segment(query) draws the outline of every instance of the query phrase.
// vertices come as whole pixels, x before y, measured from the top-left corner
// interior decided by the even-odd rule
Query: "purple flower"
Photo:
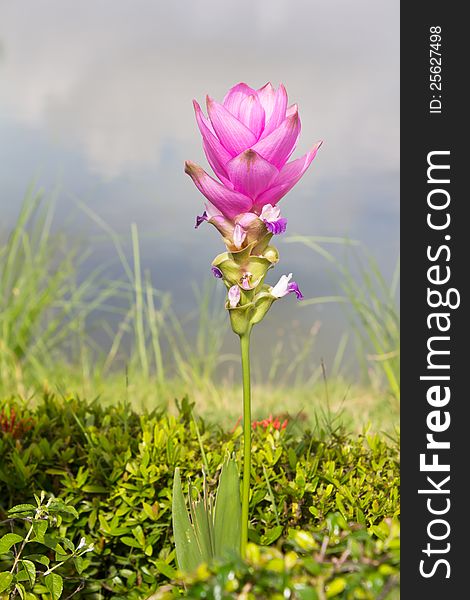
[[[213,275],[217,278],[221,278],[223,277],[223,273],[222,272],[218,267],[214,266],[212,266],[211,269]]]

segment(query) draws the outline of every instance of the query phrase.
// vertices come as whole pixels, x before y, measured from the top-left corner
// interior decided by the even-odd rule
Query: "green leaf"
[[[331,598],[343,592],[346,587],[346,581],[344,577],[340,577],[335,579],[330,583],[326,587],[326,597]]]
[[[141,549],[143,547],[142,546],[136,539],[126,536],[120,538],[120,541],[128,546],[135,548]]]
[[[16,513],[20,513],[35,512],[37,507],[31,504],[18,504],[8,510],[8,514]]]
[[[65,504],[65,502],[59,500],[55,500],[49,507],[49,512],[54,513],[70,514],[76,518],[78,518],[78,513],[74,507],[70,505]]]
[[[175,468],[172,503],[172,517],[178,567],[183,571],[188,572],[194,571],[203,561],[194,530],[191,524],[182,490],[179,468]]]
[[[23,541],[23,537],[17,534],[12,533],[8,533],[3,536],[0,540],[0,554],[3,554],[9,551],[13,545]]]
[[[145,544],[145,535],[144,535],[142,527],[139,525],[134,528],[133,528],[132,532],[135,538],[139,543],[142,548]]]
[[[25,560],[34,561],[43,565],[47,567],[50,563],[50,559],[46,556],[41,554],[32,554],[24,557]]]
[[[155,504],[152,506],[144,501],[143,501],[142,505],[143,507],[143,511],[148,518],[154,521],[158,519],[158,506],[159,505]]]
[[[36,579],[36,568],[33,562],[29,560],[25,559],[24,559],[20,561],[24,568],[28,576],[28,580],[32,588],[34,586]]]
[[[239,554],[241,531],[241,507],[239,485],[239,476],[236,461],[230,458],[223,466],[220,476],[215,505],[214,518],[214,554],[217,559],[227,553],[234,554]]]
[[[22,600],[24,600],[25,599],[26,591],[24,587],[21,583],[16,583],[15,587],[19,594]]]
[[[209,562],[213,557],[213,537],[212,516],[208,502],[208,499],[206,493],[204,500],[200,498],[195,501],[191,499],[191,490],[189,496],[190,511],[195,533],[201,553],[203,562]]]
[[[108,489],[102,486],[96,485],[85,485],[82,489],[83,492],[88,493],[107,493]]]
[[[155,560],[155,565],[159,572],[161,573],[169,579],[171,580],[175,578],[176,576],[176,571],[172,567],[162,560]]]
[[[33,524],[33,530],[35,534],[36,537],[34,541],[37,541],[41,543],[43,542],[45,533],[46,533],[48,526],[48,522],[44,520],[40,521],[34,521]]]
[[[318,596],[315,590],[309,585],[304,584],[295,584],[294,589],[299,599],[300,600],[318,600]]]
[[[269,546],[270,545],[280,537],[283,531],[283,526],[279,525],[268,531],[261,537],[261,545]]]
[[[9,572],[1,572],[0,575],[0,593],[2,593],[7,590],[10,586],[13,580],[13,574]]]
[[[61,597],[63,589],[63,581],[61,576],[55,573],[50,573],[44,577],[45,584],[52,597],[52,600],[57,600]]]
[[[91,561],[80,556],[78,556],[73,559],[76,568],[79,575],[83,573],[83,572],[91,563]]]

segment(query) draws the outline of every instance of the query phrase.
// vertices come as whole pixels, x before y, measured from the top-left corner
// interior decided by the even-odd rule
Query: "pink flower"
[[[207,96],[208,120],[204,115],[198,103],[194,101],[196,119],[203,138],[203,146],[207,159],[219,181],[211,177],[200,167],[190,161],[186,162],[185,169],[201,192],[210,203],[209,210],[215,209],[230,221],[242,213],[250,212],[260,215],[267,204],[273,207],[300,179],[314,158],[321,144],[317,143],[303,157],[287,162],[295,148],[301,128],[297,105],[287,106],[287,93],[282,83],[276,91],[270,83],[256,90],[243,83],[239,83],[229,90],[221,104]],[[281,224],[285,230],[285,218]]]
[[[230,308],[234,308],[238,305],[240,301],[241,295],[240,289],[238,285],[234,285],[229,289],[228,294],[228,300]]]

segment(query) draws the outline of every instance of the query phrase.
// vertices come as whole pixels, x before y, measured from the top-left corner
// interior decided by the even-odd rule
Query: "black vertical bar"
[[[465,417],[470,400],[467,385],[469,320],[466,314],[470,257],[470,219],[464,217],[470,209],[470,195],[463,188],[466,171],[470,170],[463,140],[468,124],[464,103],[468,67],[459,64],[460,52],[468,56],[466,23],[458,3],[431,1],[420,3],[401,3],[401,246],[402,268],[401,306],[402,460],[402,572],[401,597],[405,600],[470,598],[464,541],[468,538],[469,484],[470,433]],[[429,348],[451,352],[447,354],[432,354]],[[447,299],[455,308],[443,306]]]

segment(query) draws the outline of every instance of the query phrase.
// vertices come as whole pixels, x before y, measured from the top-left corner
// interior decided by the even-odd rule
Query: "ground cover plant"
[[[204,567],[184,581],[176,569],[171,519],[171,493],[175,466],[201,490],[202,480],[199,465],[204,463],[209,484],[214,487],[218,471],[228,453],[242,459],[241,427],[235,424],[228,430],[195,416],[192,404],[185,398],[173,415],[166,412],[136,413],[126,402],[104,409],[98,401],[45,395],[33,409],[17,399],[3,403],[0,461],[1,539],[12,534],[19,536],[11,547],[1,546],[0,563],[2,594],[19,583],[36,597],[49,599],[51,592],[43,582],[47,559],[57,565],[63,558],[56,544],[71,555],[81,544],[92,548],[77,565],[74,556],[52,572],[61,578],[63,589],[61,597],[118,598],[168,598],[182,596],[198,598],[272,598],[278,586],[291,590],[291,598],[385,598],[397,585],[399,550],[399,494],[398,443],[375,434],[353,436],[327,422],[314,432],[302,427],[293,415],[256,424],[253,429],[253,466],[247,563],[235,558],[217,566]],[[8,511],[14,504],[35,504],[33,492],[40,496],[45,491],[44,502],[53,496],[60,509],[60,521],[50,521],[48,531],[52,536],[46,549],[39,538],[32,538],[25,560],[36,564],[36,582],[28,578],[28,567],[12,570],[16,577],[25,570],[20,582],[6,578],[31,523],[24,507]]]

